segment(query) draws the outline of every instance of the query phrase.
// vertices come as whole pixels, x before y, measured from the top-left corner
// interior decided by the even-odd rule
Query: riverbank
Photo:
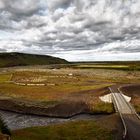
[[[8,97],[8,98],[5,97],[0,99],[0,109],[3,110],[8,111],[25,114],[31,114],[41,116],[51,117],[68,118],[74,116],[78,114],[109,114],[114,113],[114,109],[112,104],[100,102],[96,104],[91,108],[86,102],[78,101],[69,101],[69,100],[61,102],[53,102],[46,104],[38,102],[32,102],[28,101],[20,100],[13,99]]]

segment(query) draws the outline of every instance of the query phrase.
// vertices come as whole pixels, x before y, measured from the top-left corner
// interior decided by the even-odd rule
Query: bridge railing
[[[125,101],[128,105],[132,111],[137,117],[139,120],[140,118],[140,117],[138,113],[136,111],[133,105],[125,100],[124,96],[121,97],[123,97]],[[119,87],[118,89],[121,94],[123,94],[123,93],[120,88],[122,87]]]
[[[125,139],[127,132],[127,128],[124,120],[122,114],[119,110],[117,103],[117,100],[113,93],[112,89],[109,87],[110,92],[111,90],[112,101],[114,105],[116,112],[118,112],[120,117],[121,118],[124,129],[123,134],[123,139]]]

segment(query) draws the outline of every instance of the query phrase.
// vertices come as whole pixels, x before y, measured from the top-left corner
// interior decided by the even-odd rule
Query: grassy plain
[[[58,125],[49,126],[45,127],[39,127],[29,128],[21,130],[15,131],[13,134],[13,140],[40,140],[38,139],[45,140],[113,140],[113,138],[112,131],[109,129],[103,128],[93,121],[80,121],[76,122],[71,122]]]
[[[65,112],[69,111],[69,110],[73,112],[72,108],[79,110],[77,103],[82,102],[90,111],[90,113],[110,113],[114,112],[113,104],[104,103],[99,100],[99,96],[101,96],[110,93],[107,87],[116,84],[140,84],[140,76],[139,65],[133,66],[132,65],[120,64],[121,65],[112,64],[106,66],[102,64],[94,65],[81,64],[74,66],[63,66],[63,68],[57,69],[48,69],[44,67],[37,68],[35,67],[25,67],[6,70],[0,72],[0,95],[1,99],[6,98],[16,101],[21,101],[25,104],[20,103],[21,107],[31,106],[32,102],[34,106],[39,105],[46,108],[53,107],[59,105],[55,110],[50,110],[56,112],[60,115]],[[13,140],[35,140],[39,139],[44,140],[46,139],[51,140],[99,140],[109,140],[114,139],[114,132],[110,129],[106,129],[106,127],[100,127],[104,123],[99,123],[89,120],[91,121],[82,121],[66,123],[65,124],[42,127],[29,128],[13,132]],[[82,104],[79,109],[83,108]],[[107,125],[108,121],[104,124]],[[43,85],[37,85],[41,83]],[[64,112],[61,111],[64,110]]]
[[[101,62],[91,63],[93,62],[89,63],[75,63],[75,67],[74,65],[75,68],[88,69],[86,68],[91,69],[110,69],[119,70],[134,71],[139,71],[140,69],[140,63],[139,61],[135,61],[131,62],[132,61],[128,62],[130,61],[119,62],[115,61],[117,62]]]
[[[23,101],[27,101],[39,104],[46,107],[52,105],[62,104],[65,102],[84,102],[91,112],[98,113],[109,113],[113,112],[112,104],[107,104],[103,103],[99,100],[99,96],[101,96],[109,93],[108,87],[114,84],[131,83],[140,83],[140,71],[129,71],[105,69],[87,69],[89,68],[84,69],[78,68],[79,69],[71,68],[52,69],[40,68],[37,69],[34,67],[29,68],[27,67],[22,68],[12,69],[9,71],[1,72],[0,77],[0,93],[1,97],[9,97],[12,99]],[[122,67],[122,63],[121,65],[117,67]],[[112,68],[115,65],[111,65]],[[41,83],[43,85],[37,85]],[[28,102],[25,103],[28,104]]]
[[[66,110],[65,106],[70,110],[69,114],[78,113],[79,111],[82,112],[85,110],[90,110],[90,113],[111,113],[114,111],[112,105],[103,103],[99,100],[99,96],[109,93],[109,91],[107,87],[113,84],[113,83],[102,80],[100,81],[99,79],[96,81],[94,73],[92,71],[84,70],[65,69],[49,70],[43,69],[39,70],[33,69],[19,69],[21,70],[17,69],[12,71],[0,74],[1,83],[0,84],[0,93],[1,97],[5,98],[7,97],[13,100],[24,102],[24,106],[35,105],[43,107],[49,107],[53,105],[59,105],[64,104],[58,110],[61,108],[61,110]],[[84,109],[76,109],[78,105]],[[70,104],[76,105],[74,106],[72,110]],[[56,110],[51,111],[56,113]],[[21,104],[20,102],[20,107],[22,107]],[[39,84],[44,84],[42,85],[37,85]],[[61,117],[61,112],[60,115]]]

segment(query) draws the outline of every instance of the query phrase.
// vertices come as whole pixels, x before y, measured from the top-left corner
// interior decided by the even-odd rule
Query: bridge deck
[[[112,96],[114,106],[116,107],[118,112],[119,112],[121,118],[124,126],[124,139],[127,140],[140,140],[140,121],[137,114],[136,113],[135,109],[134,109],[130,103],[128,103],[120,92],[117,87],[116,88],[115,86],[110,88]]]
[[[124,100],[126,99],[120,94],[122,93],[112,93],[112,95],[116,102],[117,107],[120,113],[125,114],[133,114],[132,110],[131,109],[127,103],[128,102]]]

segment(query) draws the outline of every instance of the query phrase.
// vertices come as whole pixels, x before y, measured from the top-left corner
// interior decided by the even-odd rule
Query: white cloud
[[[91,50],[89,51],[75,51],[65,52],[61,52],[57,54],[53,54],[53,56],[63,58],[69,60],[67,61],[72,61],[76,62],[81,61],[123,61],[121,60],[126,61],[134,61],[134,60],[136,61],[140,59],[139,56],[140,56],[140,52],[132,53],[119,53],[119,54],[107,52],[105,53],[95,53],[93,49],[93,51]]]
[[[128,59],[136,53],[140,53],[140,34],[139,36],[140,28],[140,7],[140,0],[116,0],[118,1],[112,0],[21,0],[0,0],[0,45],[0,51],[17,51],[56,55],[63,57],[69,60],[80,60],[87,59],[100,60],[103,59],[99,56],[106,55],[107,58],[122,59]],[[137,54],[137,58],[132,57],[136,59],[140,58]],[[116,57],[122,55],[126,57]]]

